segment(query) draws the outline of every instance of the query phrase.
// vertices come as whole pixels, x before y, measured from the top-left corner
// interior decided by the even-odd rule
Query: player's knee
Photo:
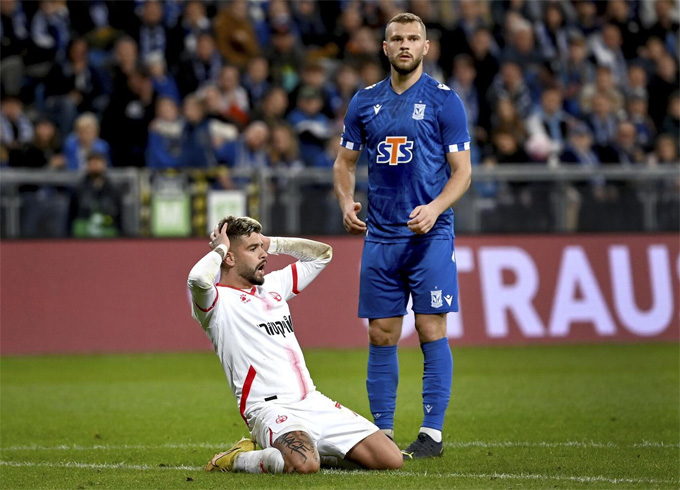
[[[403,456],[400,450],[395,446],[395,450],[386,451],[383,456],[384,456],[382,461],[383,467],[382,469],[389,470],[387,469],[393,470],[400,469],[403,464]]]
[[[379,328],[369,328],[369,340],[372,345],[379,346],[383,346],[396,345],[399,339],[400,332],[394,332],[387,329]]]

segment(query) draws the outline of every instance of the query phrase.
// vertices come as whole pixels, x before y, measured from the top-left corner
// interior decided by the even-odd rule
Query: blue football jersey
[[[366,148],[369,164],[369,179],[367,224],[368,230],[366,241],[405,241],[415,237],[430,238],[445,235],[450,237],[453,232],[453,211],[449,209],[442,213],[432,229],[425,235],[417,235],[408,229],[409,216],[415,207],[429,203],[441,193],[452,172],[446,158],[446,153],[470,150],[470,139],[464,107],[458,95],[448,87],[423,73],[419,80],[401,95],[392,89],[389,77],[356,93],[348,106],[341,145],[351,150]]]

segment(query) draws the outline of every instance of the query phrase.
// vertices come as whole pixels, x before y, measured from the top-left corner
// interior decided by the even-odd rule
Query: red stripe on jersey
[[[309,392],[307,385],[304,378],[300,364],[300,360],[295,352],[291,349],[287,348],[291,365],[297,376],[300,389],[302,393],[302,399],[306,398]]]
[[[299,294],[298,287],[298,276],[297,272],[296,263],[291,264],[292,274],[292,281],[293,279],[292,291],[295,295]]]
[[[198,308],[205,313],[206,313],[212,310],[214,307],[219,297],[219,292],[217,288],[215,286],[216,297],[212,304],[209,308],[205,309],[203,308],[194,301],[194,303],[196,306]]]
[[[270,446],[273,446],[273,432],[270,427],[269,430],[269,436]]]
[[[252,384],[257,373],[256,372],[252,365],[251,365],[248,371],[243,387],[240,404],[240,413],[248,428],[248,423],[246,418],[244,414],[245,414],[246,405],[248,396],[252,386]]]

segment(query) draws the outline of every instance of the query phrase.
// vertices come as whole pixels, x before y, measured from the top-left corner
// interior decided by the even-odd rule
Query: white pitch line
[[[664,442],[643,441],[635,444],[619,444],[611,442],[579,441],[553,442],[541,441],[537,442],[521,441],[463,441],[461,442],[444,442],[445,447],[452,448],[505,448],[516,447],[537,448],[544,447],[551,448],[568,447],[585,448],[657,448],[676,449],[680,448],[680,444]],[[77,451],[96,450],[138,450],[161,449],[216,449],[230,447],[234,442],[228,443],[167,443],[159,445],[94,445],[90,446],[76,445],[57,445],[53,446],[27,445],[8,446],[4,448],[0,447],[0,451]]]
[[[70,462],[58,463],[42,462],[0,461],[0,466],[21,467],[41,467],[64,468],[104,469],[113,469],[140,470],[144,471],[151,470],[173,470],[196,471],[203,470],[202,466],[172,466],[132,465],[124,463],[88,463]]]
[[[494,479],[509,480],[535,480],[558,481],[570,481],[582,483],[602,482],[613,484],[645,484],[678,483],[678,480],[655,479],[643,478],[636,479],[632,478],[613,478],[602,476],[567,476],[557,475],[492,473],[450,473],[436,474],[428,473],[428,477],[443,479],[475,479],[490,480]],[[40,462],[0,461],[0,466],[19,467],[77,468],[82,469],[118,469],[143,471],[160,470],[201,471],[204,467],[196,466],[168,466],[134,465],[122,463],[88,463],[68,462],[60,463]],[[386,477],[423,477],[423,473],[397,470],[373,474]],[[359,474],[366,473],[365,471],[321,470],[325,474]]]

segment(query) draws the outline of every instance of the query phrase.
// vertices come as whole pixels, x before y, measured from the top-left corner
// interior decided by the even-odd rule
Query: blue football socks
[[[399,365],[396,345],[392,346],[378,346],[370,344],[366,385],[369,399],[370,409],[376,425],[381,429],[393,429],[396,404],[397,390],[399,379]]]
[[[423,393],[423,402],[424,418],[422,426],[431,428],[441,431],[443,427],[445,413],[450,399],[453,370],[453,360],[447,337],[438,340],[421,344],[421,348],[424,356]]]

